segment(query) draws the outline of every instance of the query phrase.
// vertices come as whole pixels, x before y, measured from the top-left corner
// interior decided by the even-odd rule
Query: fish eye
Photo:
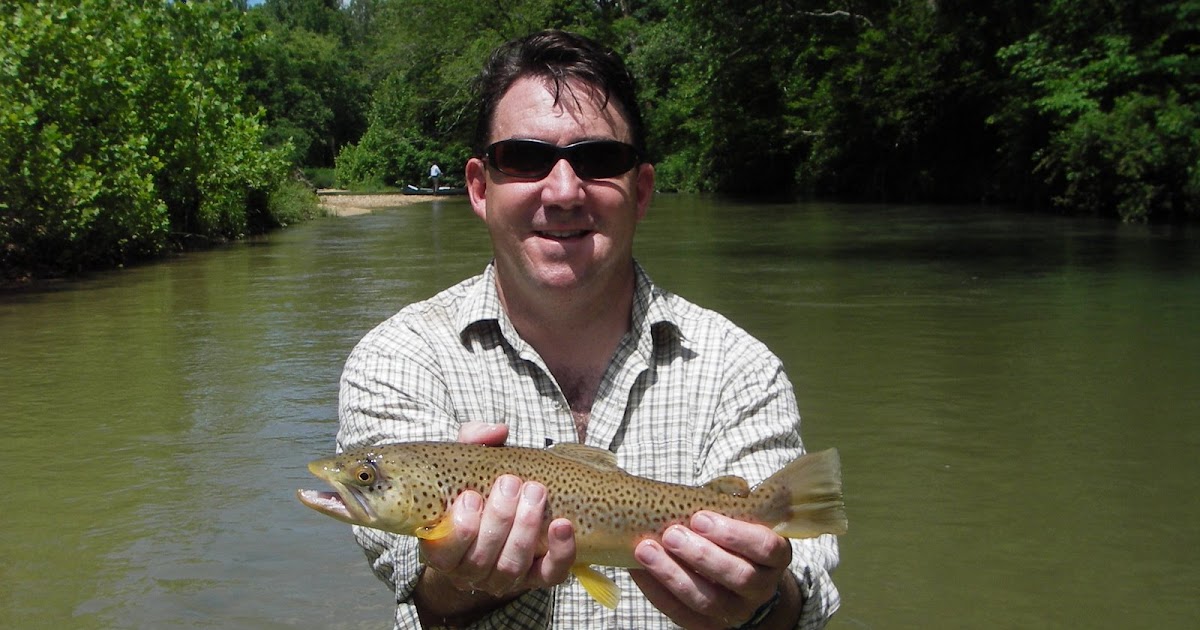
[[[367,485],[373,484],[376,478],[376,473],[374,468],[370,465],[364,464],[357,468],[354,473],[354,478],[362,484]]]

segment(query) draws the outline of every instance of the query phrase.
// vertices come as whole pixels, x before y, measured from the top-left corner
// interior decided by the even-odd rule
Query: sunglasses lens
[[[637,152],[631,145],[614,141],[596,141],[581,143],[572,147],[569,161],[578,176],[585,179],[598,179],[614,177],[626,172],[635,166],[637,161]]]
[[[510,139],[495,143],[488,147],[486,156],[490,164],[502,173],[514,177],[528,179],[539,179],[549,174],[558,160],[566,158],[578,177],[585,179],[598,179],[614,177],[623,174],[635,166],[640,158],[638,152],[633,146],[613,140],[585,141],[561,148],[542,141],[522,139]]]
[[[490,149],[490,158],[497,169],[503,173],[514,177],[529,178],[537,178],[544,177],[553,167],[556,157],[557,150],[555,146],[540,142],[524,140],[509,140],[496,143]]]

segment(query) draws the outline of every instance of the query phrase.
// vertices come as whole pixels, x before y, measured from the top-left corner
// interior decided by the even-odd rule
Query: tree
[[[268,145],[280,147],[289,142],[294,150],[290,158],[293,163],[312,166],[332,166],[334,158],[344,144],[359,139],[366,126],[365,112],[371,95],[361,71],[361,57],[356,47],[348,45],[339,37],[310,30],[302,26],[288,26],[262,18],[270,14],[250,12],[254,35],[247,38],[243,79],[248,95],[263,106]]]
[[[183,239],[225,239],[269,223],[269,196],[284,177],[284,163],[278,154],[263,150],[262,129],[254,112],[245,108],[238,76],[240,34],[238,12],[216,3],[134,4],[109,0],[55,1],[18,4],[1,15],[5,36],[0,58],[0,264],[9,274],[15,269],[72,270],[120,263],[157,254]]]
[[[1016,96],[1007,100],[992,121],[1006,131],[1006,152],[1017,169],[1027,164],[1055,205],[1063,210],[1117,216],[1127,221],[1170,220],[1200,213],[1200,109],[1200,60],[1197,56],[1200,3],[1195,0],[1148,4],[1133,1],[1053,0],[1046,5],[1037,30],[999,52],[1013,76]],[[1023,130],[1036,129],[1031,143]]]
[[[431,162],[439,162],[450,181],[463,170],[475,121],[471,85],[485,57],[501,42],[543,28],[567,28],[591,35],[611,38],[613,31],[605,21],[620,17],[613,3],[584,0],[519,0],[502,4],[493,2],[449,2],[434,4],[412,0],[397,0],[372,5],[369,12],[372,28],[366,40],[366,76],[375,87],[367,130],[357,144],[344,147],[337,159],[338,180],[343,183],[372,182],[391,185],[424,180]]]

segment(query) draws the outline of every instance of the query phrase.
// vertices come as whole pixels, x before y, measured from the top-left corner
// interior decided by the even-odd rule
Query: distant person
[[[651,202],[655,182],[632,78],[620,57],[587,38],[548,30],[505,44],[493,53],[480,76],[474,154],[464,169],[470,204],[489,232],[495,257],[480,274],[404,309],[364,336],[347,359],[340,386],[338,447],[342,450],[377,444],[429,440],[542,447],[549,443],[576,442],[611,451],[630,474],[695,486],[725,475],[740,475],[754,485],[803,453],[796,399],[780,360],[761,343],[720,315],[659,288],[632,257],[634,233]],[[470,490],[455,498],[449,512],[456,529],[434,542],[358,527],[354,531],[374,570],[394,591],[396,628],[440,627],[529,628],[821,628],[841,601],[830,574],[839,561],[834,536],[788,541],[766,527],[703,511],[632,550],[642,570],[604,569],[624,593],[616,611],[599,607],[568,574],[576,554],[574,524],[564,518],[546,522],[546,488],[538,483],[502,474],[486,498]]]
[[[438,165],[435,163],[431,166],[429,175],[432,182],[432,186],[433,194],[438,194],[439,186],[439,181],[442,175],[442,171]]]

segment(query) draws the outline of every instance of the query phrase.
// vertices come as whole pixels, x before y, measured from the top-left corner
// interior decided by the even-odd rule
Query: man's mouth
[[[535,234],[542,238],[557,240],[569,240],[582,238],[591,232],[588,230],[547,230],[545,231],[536,231]]]

